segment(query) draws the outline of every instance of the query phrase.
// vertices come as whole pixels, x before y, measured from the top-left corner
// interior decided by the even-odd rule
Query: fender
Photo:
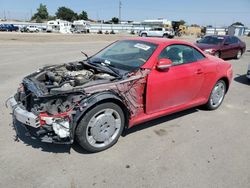
[[[104,92],[96,93],[82,100],[79,106],[80,106],[79,110],[77,110],[74,119],[72,126],[72,136],[74,137],[76,128],[81,119],[87,111],[96,105],[96,104],[106,100],[112,100],[117,102],[121,104],[125,107],[125,112],[123,107],[122,109],[125,113],[124,112],[125,117],[127,120],[128,121],[129,116],[129,112],[122,99],[119,95],[114,92],[110,91],[108,91]]]

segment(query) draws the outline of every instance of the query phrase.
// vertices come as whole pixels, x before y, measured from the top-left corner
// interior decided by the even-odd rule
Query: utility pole
[[[4,9],[4,20],[6,20],[6,13]]]
[[[100,20],[98,10],[96,14],[97,18],[96,16],[96,21],[99,21]]]
[[[11,19],[10,16],[10,11],[7,11],[7,15],[9,16],[6,18],[10,20]]]
[[[32,9],[30,9],[30,20],[32,20],[33,14]]]
[[[121,11],[122,5],[121,0],[119,0],[119,21],[121,24]]]

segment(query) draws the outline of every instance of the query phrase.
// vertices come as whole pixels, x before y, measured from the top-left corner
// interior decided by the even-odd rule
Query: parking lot
[[[229,62],[233,65],[234,77],[228,93],[221,107],[214,111],[207,111],[196,108],[157,119],[137,126],[126,132],[113,147],[103,152],[92,154],[88,154],[75,143],[72,147],[61,145],[54,145],[46,144],[25,136],[20,128],[21,138],[19,142],[14,141],[15,133],[11,125],[12,121],[9,109],[5,107],[5,100],[16,91],[17,86],[24,76],[36,70],[43,65],[64,63],[85,58],[79,51],[83,51],[90,55],[98,51],[103,47],[115,40],[126,37],[125,35],[98,35],[94,34],[78,35],[42,34],[0,33],[0,94],[1,108],[0,117],[1,121],[0,138],[0,187],[134,187],[227,187],[250,187],[250,84],[245,76],[250,59],[250,37],[241,38],[246,42],[247,50],[240,60],[230,59]],[[192,42],[197,41],[195,37],[177,38]]]

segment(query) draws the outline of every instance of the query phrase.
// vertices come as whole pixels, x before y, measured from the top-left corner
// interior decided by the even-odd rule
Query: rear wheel
[[[206,108],[210,110],[214,110],[218,108],[221,104],[224,98],[226,91],[226,85],[224,81],[223,80],[219,80],[215,85],[212,90],[208,101],[206,105],[205,106]]]
[[[142,37],[147,37],[147,34],[146,33],[142,33],[141,36]]]
[[[113,103],[103,103],[95,107],[85,114],[78,126],[76,130],[76,136],[77,140],[82,147],[89,152],[97,152],[102,151],[112,146],[116,143],[120,136],[123,130],[125,122],[124,114],[121,108],[117,105]]]
[[[240,59],[242,55],[242,50],[240,50],[237,52],[236,59]]]

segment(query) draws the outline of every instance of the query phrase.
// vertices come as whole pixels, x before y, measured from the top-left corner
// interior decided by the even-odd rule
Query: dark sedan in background
[[[246,46],[245,42],[242,41],[238,38],[234,36],[222,35],[213,35],[209,36],[206,36],[203,38],[197,41],[196,41],[195,45],[197,46],[201,49],[206,53],[222,58],[235,58],[240,59],[244,52],[245,52]]]

